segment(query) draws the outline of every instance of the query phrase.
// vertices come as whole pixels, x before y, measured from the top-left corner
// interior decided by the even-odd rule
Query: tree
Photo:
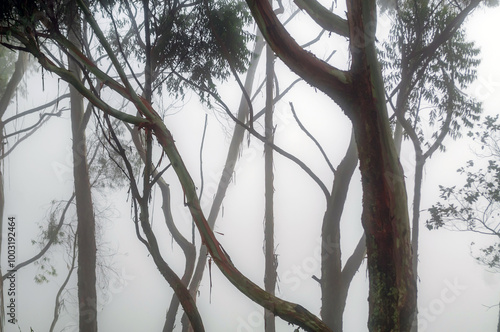
[[[495,271],[500,268],[500,244],[497,240],[500,236],[498,215],[500,199],[499,181],[500,175],[500,166],[498,160],[500,156],[498,143],[499,139],[498,135],[500,127],[498,123],[498,116],[493,117],[487,116],[481,125],[479,130],[468,132],[480,147],[478,155],[481,159],[487,159],[486,163],[479,161],[469,160],[466,165],[459,168],[457,172],[461,177],[465,177],[465,183],[461,188],[456,186],[448,187],[440,185],[440,201],[429,208],[430,218],[425,225],[431,230],[442,228],[458,231],[467,231],[490,236],[494,240],[492,244],[473,253],[478,262]]]
[[[369,326],[372,331],[408,330],[411,324],[412,314],[415,307],[416,289],[412,275],[408,217],[406,209],[406,194],[402,173],[391,136],[385,103],[384,87],[375,49],[375,28],[376,24],[375,3],[368,4],[348,1],[348,23],[340,18],[337,31],[349,24],[350,50],[352,61],[351,69],[347,72],[338,70],[302,50],[291,38],[263,1],[247,1],[264,35],[279,57],[299,75],[312,85],[323,91],[342,107],[347,116],[351,119],[357,144],[363,188],[363,226],[365,227],[370,279],[370,313]]]
[[[499,218],[500,202],[500,167],[499,163],[500,151],[498,143],[500,126],[497,115],[496,117],[487,116],[478,130],[469,132],[469,134],[480,147],[480,152],[476,152],[480,159],[486,159],[486,163],[470,160],[456,171],[461,177],[465,177],[465,184],[457,189],[457,186],[447,187],[440,185],[440,201],[429,208],[430,218],[426,221],[426,225],[429,230],[444,228],[456,231],[463,231],[486,235],[492,240],[488,246],[476,249],[473,241],[471,245],[471,252],[477,262],[494,272],[500,271],[500,222]],[[500,329],[500,317],[498,327]]]
[[[0,140],[3,145],[0,157],[0,165],[2,165],[5,159],[18,145],[35,132],[52,116],[58,116],[62,113],[62,109],[51,113],[40,114],[39,120],[32,125],[19,129],[15,125],[19,120],[28,118],[30,114],[43,110],[53,105],[51,103],[10,116],[7,111],[9,105],[10,105],[18,91],[23,89],[21,83],[24,76],[27,71],[29,61],[27,53],[19,53],[15,61],[14,54],[7,48],[0,46],[0,61],[2,64],[2,71],[0,75]],[[0,174],[0,237],[3,233],[3,217],[5,200],[4,189],[4,182],[3,165]],[[3,281],[0,285],[0,331],[3,331],[5,319],[4,306]],[[12,272],[10,271],[3,276],[2,281]],[[0,238],[0,254],[1,253],[2,243]],[[0,275],[3,275],[1,268],[0,269]],[[12,143],[12,137],[16,139]]]
[[[453,35],[447,39],[436,39],[446,28],[446,23],[463,10],[459,4],[451,4],[440,2],[421,2],[407,1],[399,4],[393,11],[395,23],[391,30],[389,42],[385,42],[380,54],[387,87],[388,102],[394,114],[396,147],[400,151],[403,135],[411,140],[415,153],[415,159],[412,224],[412,242],[414,280],[418,283],[418,257],[420,202],[425,162],[439,149],[444,150],[443,141],[449,136],[455,139],[461,135],[462,126],[470,128],[479,117],[481,109],[480,104],[462,92],[476,77],[475,68],[479,65],[478,52],[473,43],[465,41],[465,31],[458,25]],[[435,52],[422,59],[415,55],[431,45],[436,43]],[[418,319],[416,315],[412,330],[418,331]],[[426,132],[432,127],[431,139],[426,137]],[[422,128],[425,124],[426,130]]]
[[[0,91],[2,94],[0,101],[0,118],[2,118],[24,73],[24,69],[26,60],[26,54],[19,55],[18,59],[15,64],[13,73],[9,73],[9,69],[12,70],[12,61],[10,56],[7,52],[7,48],[0,48],[1,54],[0,58],[4,64],[4,69],[0,78]],[[3,171],[0,171],[0,254],[2,251],[3,225],[4,203],[5,202],[3,184]],[[4,305],[3,282],[0,285],[0,331],[3,331],[5,319]],[[3,131],[4,123],[0,119],[0,133],[3,142]],[[2,271],[0,266],[0,275],[2,275]],[[10,76],[10,79],[6,78]]]
[[[350,40],[350,53],[352,61],[349,71],[340,71],[305,52],[294,42],[270,10],[264,1],[247,1],[262,32],[277,54],[290,68],[307,81],[330,96],[343,110],[352,121],[358,149],[363,186],[363,225],[367,234],[368,262],[370,277],[370,330],[409,330],[416,303],[416,287],[413,268],[408,264],[412,259],[409,247],[409,228],[406,209],[406,195],[401,172],[392,140],[389,136],[387,113],[385,106],[385,94],[375,50],[375,33],[376,21],[375,4],[347,1],[347,22],[330,12],[314,1],[301,1],[300,6],[307,11],[318,24],[329,27],[332,32],[346,35],[347,29]],[[478,5],[481,1],[472,1],[459,12],[427,46],[414,52],[411,56],[416,56],[414,65],[419,66],[430,60],[430,54],[434,53],[444,42],[450,38],[470,11]],[[399,96],[404,98],[405,94],[400,92]],[[370,118],[376,114],[377,118]]]
[[[70,99],[72,134],[73,167],[78,225],[76,232],[78,252],[78,266],[77,270],[78,280],[79,324],[80,331],[97,332],[97,302],[96,279],[96,248],[95,230],[96,226],[90,181],[85,130],[88,122],[89,116],[85,117],[83,98],[74,87],[70,85]],[[80,41],[83,36],[80,19],[75,4],[68,6],[68,19],[67,23],[68,29],[68,40],[81,49],[82,47]],[[68,70],[80,81],[82,74],[77,62],[70,56],[68,60]]]

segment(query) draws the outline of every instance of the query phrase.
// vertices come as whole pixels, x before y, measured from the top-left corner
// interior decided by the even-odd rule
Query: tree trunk
[[[0,256],[1,254],[2,243],[3,231],[3,217],[5,200],[4,191],[2,166],[0,162]],[[0,332],[4,332],[5,318],[4,300],[3,289],[3,279],[1,278],[0,279]],[[0,276],[2,276],[2,270],[0,264]]]
[[[334,331],[342,331],[343,319],[342,319],[346,301],[348,284],[344,286],[342,275],[341,246],[340,248],[340,223],[345,203],[350,182],[357,163],[357,151],[354,136],[352,136],[351,141],[345,156],[337,168],[333,184],[332,193],[328,202],[322,226],[322,235],[321,258],[322,266],[321,285],[322,297],[321,316],[324,322]]]
[[[375,47],[376,6],[374,1],[368,3],[352,0],[348,4],[348,19],[351,33],[350,44],[352,57],[353,103],[353,110],[351,114],[358,150],[362,178],[363,198],[362,222],[366,233],[369,279],[369,311],[370,315],[368,324],[370,331],[409,331],[416,304],[416,287],[412,270],[412,256],[410,242],[410,232],[406,190],[402,168],[400,164],[389,124],[385,100],[384,86]]]
[[[73,86],[70,86],[70,100],[73,144],[72,148],[73,152],[75,192],[76,196],[76,206],[78,223],[77,230],[78,254],[78,268],[77,272],[78,278],[79,322],[79,327],[81,332],[97,332],[97,305],[96,282],[96,252],[95,229],[95,219],[92,200],[87,159],[87,152],[85,132],[83,98]],[[77,34],[81,32],[79,21],[75,21],[69,32],[69,39],[78,46],[80,44]],[[81,81],[81,72],[77,63],[69,56],[69,70]]]
[[[278,56],[296,73],[313,86],[321,90],[336,102],[352,121],[358,150],[362,178],[363,198],[362,222],[366,235],[369,278],[369,331],[409,331],[416,304],[416,288],[412,271],[412,256],[410,244],[410,232],[406,191],[402,169],[398,159],[387,114],[384,85],[375,46],[376,8],[376,1],[347,0],[347,8],[351,61],[350,71],[342,71],[320,60],[300,47],[278,20],[266,0],[247,0],[253,16],[266,39]]]
[[[497,328],[497,332],[500,332],[500,302],[499,304],[499,318]]]
[[[240,149],[240,146],[244,137],[245,129],[236,124],[234,130],[231,140],[230,145],[221,178],[219,182],[216,194],[212,204],[208,218],[209,226],[213,229],[217,218],[219,214],[222,203],[234,172]],[[249,96],[251,93],[256,71],[260,56],[265,44],[262,36],[259,32],[256,37],[255,45],[252,58],[246,76],[244,87]],[[191,280],[189,287],[191,295],[195,298],[201,281],[206,264],[207,258],[207,250],[206,246],[201,246],[194,274]],[[241,96],[237,119],[244,122],[249,112],[249,106],[245,97]],[[188,331],[188,321],[186,315],[183,315],[182,321],[183,327],[183,332]]]
[[[15,64],[15,70],[0,99],[0,141],[3,142],[3,123],[2,119],[13,96],[24,74],[26,65],[28,58],[28,53],[19,51],[17,60]],[[0,160],[0,258],[2,253],[3,223],[4,201],[3,173],[1,167],[3,156]],[[0,332],[3,332],[4,328],[5,320],[3,286],[3,281],[0,281]],[[3,275],[0,264],[0,276]],[[3,148],[2,153],[3,155]]]
[[[418,261],[419,239],[419,220],[420,212],[421,192],[423,176],[423,169],[425,161],[420,149],[420,151],[416,151],[416,161],[414,181],[413,213],[412,228],[412,250],[413,256],[412,267],[414,275],[414,280],[416,285],[418,282]],[[416,307],[414,316],[414,320],[411,331],[416,332],[418,331],[418,310]]]
[[[277,265],[276,256],[274,250],[274,185],[273,162],[273,149],[270,144],[274,144],[273,111],[273,93],[274,71],[274,53],[268,45],[266,48],[266,98],[265,121],[265,133],[266,143],[264,147],[265,159],[265,209],[264,232],[265,271],[264,282],[265,290],[271,294],[275,295],[275,289],[277,277]],[[275,332],[275,318],[273,313],[266,309],[264,314],[265,328],[265,332]]]
[[[172,218],[170,206],[170,192],[169,185],[160,177],[158,181],[162,194],[162,208],[167,226],[177,244],[180,246],[185,256],[185,262],[184,273],[181,279],[182,284],[187,288],[189,280],[192,276],[194,269],[196,254],[195,246],[186,239],[178,230]],[[175,320],[180,302],[179,297],[175,294],[174,294],[169,305],[163,330],[163,332],[168,332],[173,331],[175,324]]]

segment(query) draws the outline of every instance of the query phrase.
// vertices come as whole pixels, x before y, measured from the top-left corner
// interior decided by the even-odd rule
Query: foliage
[[[476,232],[476,233],[495,236],[496,243],[485,248],[481,248],[474,254],[479,262],[491,268],[500,268],[500,242],[498,238],[500,234],[500,152],[498,145],[500,138],[500,125],[497,117],[486,117],[478,131],[468,133],[480,146],[480,151],[477,155],[487,159],[485,165],[476,165],[481,162],[470,160],[456,171],[465,179],[465,184],[461,187],[454,186],[450,187],[440,186],[440,201],[428,209],[431,216],[426,225],[430,230],[444,227],[455,230]]]
[[[16,59],[15,53],[8,49],[0,45],[0,96],[4,92],[9,80],[12,75],[14,71],[14,66]]]
[[[109,34],[117,53],[127,57],[132,54],[140,63],[147,63],[148,46],[144,38],[146,24],[132,12],[148,10],[150,16],[150,27],[151,67],[154,84],[153,90],[158,88],[160,93],[164,84],[168,93],[180,97],[184,96],[186,87],[192,87],[192,83],[205,88],[214,89],[216,80],[225,80],[232,74],[227,62],[229,61],[234,70],[241,73],[245,71],[250,54],[247,45],[253,36],[245,30],[251,17],[244,2],[221,0],[210,2],[210,6],[205,6],[203,2],[197,1],[160,1],[154,0],[149,2],[148,8],[139,8],[141,1],[130,2],[131,9],[127,13],[127,18],[119,15],[125,10],[123,4],[116,4],[114,12],[108,10],[108,17],[114,21]],[[128,29],[129,33],[121,40],[117,40],[115,28],[124,29]],[[135,20],[134,27],[128,26],[130,20]],[[201,98],[205,97],[201,90]]]
[[[474,43],[466,40],[464,28],[460,28],[430,56],[422,62],[421,57],[432,42],[438,40],[450,21],[461,11],[459,7],[439,1],[404,1],[399,4],[397,15],[387,41],[383,43],[379,52],[390,102],[396,112],[402,112],[414,128],[420,142],[429,147],[429,133],[433,141],[437,138],[449,111],[454,112],[449,125],[450,129],[449,134],[453,139],[461,136],[462,127],[471,128],[478,119],[481,111],[481,104],[462,92],[477,78],[476,69],[480,62],[478,55],[480,51]],[[402,94],[403,100],[407,101],[405,109],[396,109],[399,105],[391,100],[397,93]],[[401,91],[399,87],[406,85],[410,88],[406,91]],[[423,124],[428,125],[431,129],[423,128]],[[429,110],[425,114],[422,110]]]

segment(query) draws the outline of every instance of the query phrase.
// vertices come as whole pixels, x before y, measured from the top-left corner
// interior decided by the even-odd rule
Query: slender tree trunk
[[[17,60],[15,66],[14,72],[7,85],[7,86],[0,99],[0,142],[3,142],[3,123],[2,119],[13,96],[24,74],[26,65],[28,58],[28,53],[19,51]],[[1,158],[0,163],[0,259],[2,256],[3,223],[4,201],[3,173],[2,168],[3,162],[3,158]],[[3,280],[0,284],[0,332],[3,332],[5,321],[3,287]],[[3,275],[0,263],[0,276]],[[0,152],[3,154],[3,147]]]
[[[403,128],[400,122],[398,121],[396,121],[394,133],[394,136],[395,146],[398,156],[400,156],[402,143],[403,133]]]
[[[20,83],[25,72],[26,66],[28,59],[28,53],[20,51],[18,53],[18,58],[15,64],[15,69],[13,74],[8,83],[4,92],[0,100],[0,118],[2,118],[7,108],[10,103],[19,84]]]
[[[234,130],[221,178],[219,182],[217,190],[208,218],[209,227],[213,228],[220,211],[221,206],[235,169],[242,141],[244,137],[245,129],[236,124]],[[257,33],[255,45],[252,58],[246,76],[244,85],[246,92],[250,95],[251,93],[256,71],[260,56],[265,44],[261,34]],[[207,249],[205,245],[201,246],[195,270],[189,286],[190,294],[195,298],[198,291],[199,287],[207,261]],[[245,97],[241,96],[237,119],[243,122],[248,115],[249,107]],[[187,332],[189,324],[186,315],[183,315],[182,322],[183,328],[183,332]]]
[[[273,106],[274,61],[274,53],[268,45],[266,48],[266,99],[265,122],[265,133],[266,143],[264,147],[265,159],[265,209],[264,232],[265,273],[264,280],[265,290],[271,294],[275,295],[275,289],[277,277],[277,264],[274,245],[274,184],[273,161],[273,148],[269,145],[274,143]],[[265,323],[265,332],[275,332],[275,318],[273,313],[266,309],[264,313]]]
[[[499,318],[497,328],[497,332],[500,332],[500,302],[499,304]]]
[[[414,181],[413,213],[412,222],[412,250],[413,254],[412,263],[412,267],[414,275],[414,281],[416,285],[418,282],[418,261],[419,239],[419,218],[420,214],[421,192],[423,177],[423,168],[425,163],[425,159],[422,155],[421,151],[416,151],[416,161]],[[418,308],[415,309],[414,320],[411,330],[413,332],[418,332]]]
[[[346,301],[348,284],[344,286],[342,278],[342,268],[340,238],[340,222],[344,207],[350,182],[358,161],[356,145],[353,134],[345,156],[337,168],[333,184],[332,193],[328,202],[322,226],[321,266],[322,270],[321,281],[322,300],[321,315],[324,322],[334,331],[342,331],[342,319]]]
[[[195,261],[196,255],[195,246],[182,236],[175,225],[171,214],[170,203],[170,191],[169,186],[161,177],[158,182],[162,193],[163,203],[162,208],[167,226],[174,239],[182,249],[185,256],[185,262],[184,273],[181,279],[182,284],[187,287],[188,284],[194,270]],[[178,296],[174,294],[169,305],[163,330],[163,332],[168,332],[173,331],[175,323],[176,316],[180,302]]]
[[[170,195],[168,186],[161,177],[158,179],[164,200],[162,207],[167,225],[173,236],[183,250],[186,255],[186,266],[184,275],[182,281],[162,257],[156,237],[150,225],[149,210],[149,205],[151,194],[151,179],[158,175],[152,164],[152,139],[151,132],[146,132],[145,139],[145,145],[139,140],[138,130],[132,130],[131,134],[135,145],[145,165],[144,170],[144,190],[141,198],[135,182],[132,186],[132,193],[139,204],[140,211],[139,216],[142,229],[146,237],[142,241],[147,247],[159,271],[175,292],[170,303],[177,312],[178,302],[183,306],[184,311],[187,321],[193,325],[193,330],[197,332],[203,332],[204,328],[202,320],[195,303],[194,299],[186,286],[186,276],[191,275],[193,267],[195,254],[193,245],[182,237],[173,223],[172,217],[170,211],[170,204],[169,199]],[[163,330],[172,331],[175,320],[175,314],[173,309],[168,311]],[[114,135],[115,144],[116,143],[124,160],[128,162],[123,148]],[[129,163],[127,169],[132,170]]]
[[[0,256],[1,254],[2,241],[3,233],[3,218],[5,198],[4,192],[2,164],[0,161]],[[3,279],[0,278],[0,332],[4,332],[5,318],[4,300],[3,291]],[[2,276],[2,270],[0,264],[0,276]],[[0,136],[1,138],[1,133]]]
[[[87,152],[85,132],[83,98],[76,89],[70,86],[71,123],[72,123],[74,175],[77,217],[78,221],[77,231],[78,253],[78,268],[77,272],[78,278],[79,322],[79,327],[81,332],[97,332],[97,304],[96,281],[96,252],[95,229],[95,219],[91,194],[88,164],[87,159]],[[80,22],[78,20],[73,22],[72,27],[69,32],[69,39],[78,46],[79,44],[78,34],[80,34]],[[81,72],[78,65],[69,57],[69,69],[81,81]]]

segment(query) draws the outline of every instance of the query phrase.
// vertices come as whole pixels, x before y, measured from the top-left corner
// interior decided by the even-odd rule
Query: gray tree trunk
[[[14,72],[7,85],[7,86],[0,99],[0,141],[3,142],[3,123],[2,119],[13,96],[25,72],[25,69],[28,58],[28,53],[19,51],[16,63]],[[4,203],[5,199],[4,195],[3,178],[3,173],[1,170],[1,161],[0,164],[0,258],[2,251],[3,223]],[[0,284],[0,332],[4,331],[5,318],[3,288],[3,280]],[[0,276],[3,275],[0,264]],[[3,155],[3,148],[2,153]]]
[[[73,168],[75,188],[77,217],[78,222],[77,231],[78,261],[78,271],[77,269],[78,283],[79,318],[79,328],[81,332],[97,332],[97,304],[96,281],[96,252],[95,229],[95,219],[91,194],[88,164],[87,159],[87,151],[85,130],[83,98],[80,94],[74,87],[70,86],[70,96],[71,116],[73,143],[72,147],[73,155]],[[80,45],[78,37],[81,29],[79,20],[73,22],[72,30],[70,29],[68,38],[77,45]],[[81,72],[77,63],[70,57],[68,61],[70,71],[81,80]]]
[[[274,53],[268,45],[266,48],[266,98],[265,121],[265,133],[266,143],[264,147],[265,159],[265,209],[264,232],[265,273],[264,280],[265,290],[271,294],[275,295],[275,291],[277,276],[277,265],[276,256],[274,250],[274,184],[273,161],[273,148],[269,145],[274,143],[273,106],[274,61]],[[265,332],[275,332],[275,318],[273,313],[266,309],[264,314],[265,328]]]

